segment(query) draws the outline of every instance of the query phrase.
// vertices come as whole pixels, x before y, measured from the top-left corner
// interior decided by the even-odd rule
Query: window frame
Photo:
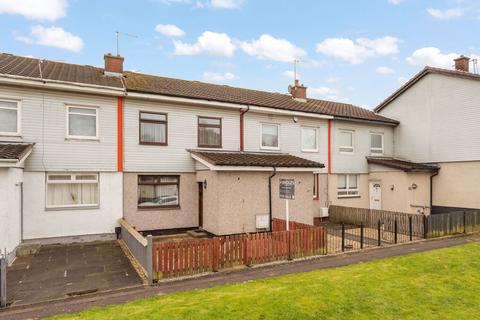
[[[0,136],[21,136],[22,132],[22,127],[21,129],[22,120],[21,122],[22,116],[22,101],[20,100],[5,98],[0,97],[0,101],[7,102],[16,103],[17,107],[16,109],[5,107],[0,107],[0,109],[15,110],[17,111],[17,131],[15,132],[6,132],[0,131]]]
[[[70,105],[66,105],[66,135],[67,139],[84,140],[99,140],[99,107],[93,106]],[[70,108],[86,109],[95,110],[95,136],[90,136],[70,135],[69,125],[70,126],[69,116],[71,112],[70,113]],[[85,116],[92,116],[94,115],[84,114],[79,114]],[[75,113],[73,114],[77,114],[79,113]]]
[[[280,136],[280,124],[276,123],[268,122],[261,122],[260,125],[260,149],[269,150],[280,150],[281,141]],[[276,126],[277,128],[277,138],[278,142],[277,147],[264,146],[263,143],[263,126],[265,125],[269,125]]]
[[[301,126],[301,151],[304,152],[313,152],[311,153],[318,152],[319,150],[319,129],[318,127],[306,126]],[[303,149],[303,130],[305,129],[311,129],[315,130],[315,149]]]
[[[360,176],[359,174],[339,174],[337,177],[337,198],[359,198],[360,196],[360,190],[359,186]],[[341,191],[346,192],[348,193],[344,195],[340,195],[339,193],[338,180],[338,176],[345,176],[346,178],[346,188],[341,190]],[[350,182],[349,184],[350,176],[356,176],[357,183],[357,187],[355,188],[350,188]],[[357,192],[354,194],[347,194],[350,192]]]
[[[373,155],[384,155],[384,133],[382,132],[370,132],[370,154]],[[374,148],[372,145],[372,136],[373,136],[376,135],[381,136],[381,148]],[[373,151],[381,151],[379,152],[371,152]]]
[[[340,154],[353,154],[355,150],[355,131],[350,129],[339,129],[339,136],[343,133],[350,133],[352,138],[351,141],[352,141],[352,145],[350,146],[345,146],[339,145],[338,149]],[[346,151],[341,149],[351,149],[351,151]]]
[[[45,178],[45,206],[46,210],[52,210],[75,209],[85,209],[100,208],[100,176],[98,172],[78,172],[74,173],[68,172],[47,172]],[[51,184],[68,184],[77,182],[79,184],[92,184],[92,180],[76,180],[76,176],[84,176],[87,175],[91,175],[96,177],[95,183],[97,184],[97,194],[98,204],[84,204],[62,205],[48,205],[48,196],[49,192],[48,185]],[[70,176],[70,180],[56,180],[53,182],[48,178],[51,176]],[[75,177],[75,179],[72,178]]]
[[[162,209],[180,209],[181,198],[180,185],[180,179],[181,179],[180,175],[157,174],[137,174],[137,210]],[[139,185],[157,186],[158,185],[176,185],[178,192],[178,204],[174,205],[163,205],[143,206],[139,206],[138,199]],[[140,177],[152,177],[157,178],[161,181],[161,177],[175,177],[178,181],[175,183],[169,182],[147,183],[140,183]]]
[[[140,110],[142,111],[139,111],[139,125],[138,123],[139,131],[139,144],[142,145],[149,145],[164,146],[168,146],[168,114],[166,113],[156,112],[144,111]],[[161,124],[165,124],[165,142],[152,142],[142,141],[141,130],[141,126],[142,122],[154,123]],[[165,116],[165,120],[153,120],[143,119],[141,118],[142,114],[143,113],[150,114],[161,115]]]
[[[202,148],[222,148],[223,144],[223,122],[221,117],[203,116],[197,116],[197,147]],[[219,128],[220,130],[220,141],[219,145],[214,145],[200,144],[200,127],[211,128]],[[203,119],[208,119],[217,120],[221,121],[219,125],[206,124],[201,124],[200,121],[201,117]]]

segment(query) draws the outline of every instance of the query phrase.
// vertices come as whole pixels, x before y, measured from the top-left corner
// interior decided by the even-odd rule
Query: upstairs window
[[[98,108],[92,107],[86,107],[69,106],[67,109],[67,137],[71,138],[86,139],[98,139]]]
[[[342,153],[353,153],[354,149],[354,131],[350,130],[340,130],[339,135],[339,151]]]
[[[261,125],[261,148],[264,149],[271,149],[278,150],[279,148],[279,125],[277,124],[263,123]]]
[[[198,147],[215,148],[222,148],[222,122],[221,118],[207,117],[198,117]]]
[[[81,207],[90,207],[99,205],[99,185],[98,174],[94,173],[63,174],[47,174],[47,208],[58,208]]]
[[[371,133],[371,149],[370,147],[371,154],[376,155],[383,155],[384,151],[384,143],[383,139],[384,137],[382,133]]]
[[[302,127],[301,130],[301,135],[302,151],[305,152],[318,152],[318,130],[317,128],[309,127]]]
[[[157,175],[138,175],[138,208],[165,207],[179,207],[179,190],[180,178],[179,176]]]
[[[167,133],[168,135],[168,130],[167,114],[162,113],[144,112],[140,112],[139,131],[140,144],[162,145],[164,146],[168,144]]]
[[[0,134],[5,135],[20,135],[20,110],[19,103],[15,101],[0,100]]]
[[[349,174],[347,175],[338,175],[337,188],[337,194],[339,198],[342,197],[356,197],[359,195],[358,180],[358,175],[355,175]]]

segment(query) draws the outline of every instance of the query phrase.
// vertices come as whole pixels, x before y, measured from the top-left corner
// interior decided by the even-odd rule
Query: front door
[[[203,184],[202,182],[198,182],[198,201],[199,199],[198,205],[199,205],[198,209],[199,217],[198,216],[199,222],[199,227],[202,228],[203,226]]]
[[[369,185],[370,205],[370,209],[382,210],[381,209],[381,186],[380,182],[372,181],[371,181]]]

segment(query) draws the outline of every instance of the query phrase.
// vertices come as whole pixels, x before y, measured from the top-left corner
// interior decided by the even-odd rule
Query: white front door
[[[381,183],[379,182],[371,181],[369,184],[370,204],[370,209],[382,210],[381,209]]]

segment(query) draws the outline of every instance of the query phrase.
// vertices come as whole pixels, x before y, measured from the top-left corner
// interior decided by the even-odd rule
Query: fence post
[[[412,241],[413,239],[413,225],[412,216],[409,216],[409,241]]]
[[[220,242],[218,237],[214,237],[213,240],[213,251],[212,260],[213,258],[212,264],[212,268],[214,272],[220,271],[219,270],[219,260],[220,246]]]
[[[246,266],[250,266],[251,264],[250,245],[251,247],[250,240],[250,234],[247,234],[244,238],[244,263]]]
[[[342,224],[342,236],[341,249],[343,253],[345,250],[345,226],[343,222]]]
[[[291,238],[291,234],[293,231],[291,230],[286,231],[287,233],[288,247],[287,245],[288,253],[288,260],[292,260],[292,251],[291,253],[292,248],[291,244],[292,240]]]
[[[398,224],[396,218],[394,221],[394,243],[397,244],[398,242]]]
[[[427,239],[428,237],[428,219],[426,215],[424,215],[423,218],[424,239]]]
[[[7,294],[6,290],[7,288],[6,277],[7,267],[6,262],[6,258],[2,257],[4,258],[0,258],[0,308],[5,308],[7,303]]]
[[[360,228],[360,249],[363,249],[364,243],[364,226],[362,221]]]
[[[153,240],[152,235],[147,235],[147,246],[146,248],[147,252],[146,256],[147,272],[148,284],[151,285],[153,284]]]
[[[463,211],[463,223],[464,229],[463,233],[466,233],[466,211]]]
[[[377,225],[378,229],[378,246],[381,246],[381,222],[382,221],[378,220],[378,227]]]

